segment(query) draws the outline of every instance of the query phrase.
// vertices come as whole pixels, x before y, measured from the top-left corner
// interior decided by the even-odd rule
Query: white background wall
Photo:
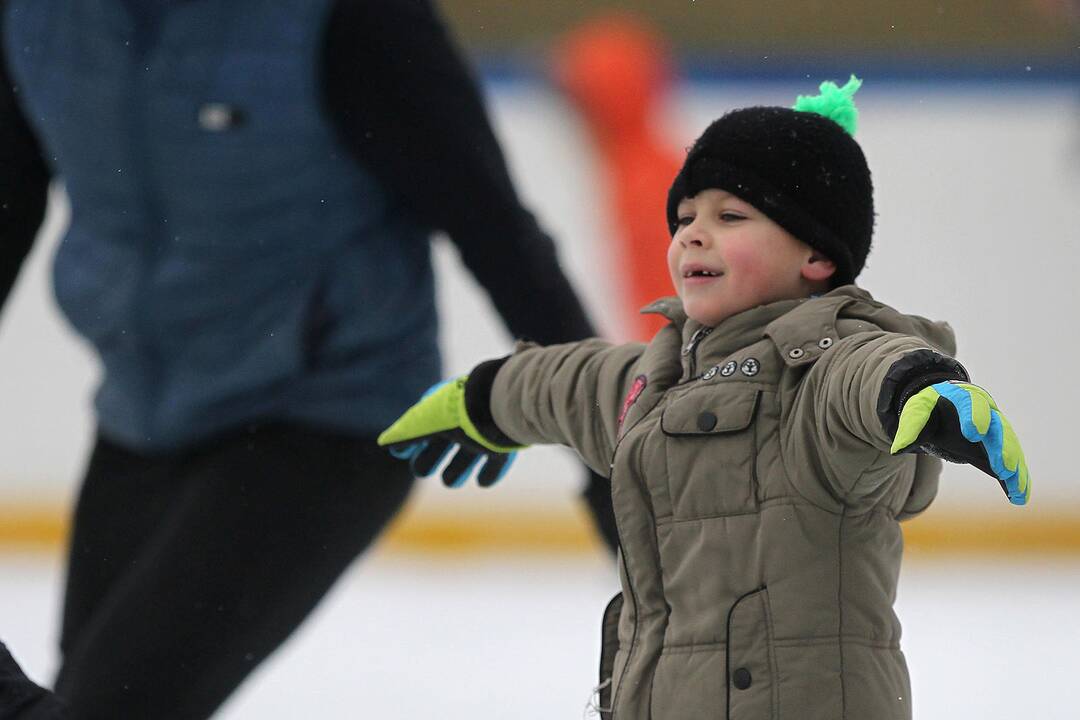
[[[870,78],[857,98],[862,114],[858,136],[874,173],[878,219],[874,249],[859,282],[880,299],[907,311],[950,321],[959,337],[960,357],[977,382],[991,389],[1021,435],[1035,483],[1033,511],[1080,511],[1080,488],[1073,451],[1080,357],[1080,305],[1075,281],[1080,270],[1080,90],[1062,85],[929,85],[875,82]],[[54,201],[46,228],[0,321],[0,504],[65,502],[74,491],[92,430],[91,395],[97,370],[92,357],[58,317],[47,282],[48,264],[67,210]],[[547,87],[519,82],[489,88],[495,122],[523,195],[559,241],[564,264],[600,327],[613,338],[621,335],[618,259],[587,137],[573,112]],[[462,271],[451,244],[441,241],[436,247],[447,374],[464,371],[481,359],[506,352],[511,345],[479,289]],[[423,484],[416,500],[424,507],[443,509],[465,503],[495,508],[568,505],[582,477],[566,451],[546,447],[523,453],[515,470],[497,491],[444,491],[435,480]],[[666,121],[673,144],[686,147],[712,118],[730,108],[752,104],[791,104],[796,94],[815,90],[807,84],[683,85],[675,95]],[[1004,500],[996,484],[968,467],[947,468],[940,503],[1003,512]],[[657,247],[657,272],[664,272],[664,247]]]

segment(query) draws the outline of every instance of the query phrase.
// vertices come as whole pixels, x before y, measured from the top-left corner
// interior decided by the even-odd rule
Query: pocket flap
[[[664,433],[670,435],[706,435],[739,431],[747,428],[752,422],[760,391],[753,387],[738,387],[730,386],[719,390],[711,387],[692,392],[668,405],[663,412],[661,419],[661,427]]]

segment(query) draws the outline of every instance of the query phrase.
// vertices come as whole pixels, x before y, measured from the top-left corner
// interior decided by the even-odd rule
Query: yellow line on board
[[[0,506],[0,548],[31,547],[50,549],[58,548],[67,538],[68,519],[65,511],[55,507],[10,507]]]
[[[991,554],[1046,553],[1080,556],[1080,509],[1061,514],[1041,514],[1011,507],[1012,512],[1007,514],[996,512],[967,515],[954,512],[931,512],[902,524],[906,549],[918,554]]]
[[[486,512],[450,514],[444,511],[408,511],[398,518],[380,542],[382,549],[400,552],[458,554],[497,553],[576,554],[596,551],[600,546],[599,538],[582,509],[570,512],[510,510],[501,514]],[[1080,509],[1066,514],[1046,515],[1017,511],[1013,516],[994,513],[964,515],[953,512],[931,512],[904,524],[905,547],[914,555],[1048,553],[1080,556]],[[0,549],[33,548],[60,551],[67,534],[67,510],[55,507],[0,507]]]

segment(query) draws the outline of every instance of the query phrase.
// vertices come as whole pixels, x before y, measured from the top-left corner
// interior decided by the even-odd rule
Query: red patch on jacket
[[[647,384],[647,379],[645,375],[639,375],[634,381],[631,388],[625,397],[621,411],[618,417],[618,425],[620,428],[629,410],[644,390]]]

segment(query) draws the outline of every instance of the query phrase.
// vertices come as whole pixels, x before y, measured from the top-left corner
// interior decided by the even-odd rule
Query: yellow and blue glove
[[[989,394],[983,389],[971,383],[953,380],[929,385],[907,399],[900,411],[899,422],[891,448],[893,454],[904,452],[925,452],[953,462],[969,463],[998,480],[1011,503],[1025,505],[1030,498],[1031,482],[1023,451],[1012,427]]]
[[[387,447],[395,457],[408,460],[415,476],[427,477],[456,449],[456,454],[442,473],[443,483],[450,487],[461,487],[478,468],[477,481],[482,488],[492,486],[505,475],[522,446],[497,444],[484,437],[468,414],[466,406],[466,386],[469,376],[462,376],[438,384],[429,389],[416,404],[409,409],[378,437],[378,445]]]

